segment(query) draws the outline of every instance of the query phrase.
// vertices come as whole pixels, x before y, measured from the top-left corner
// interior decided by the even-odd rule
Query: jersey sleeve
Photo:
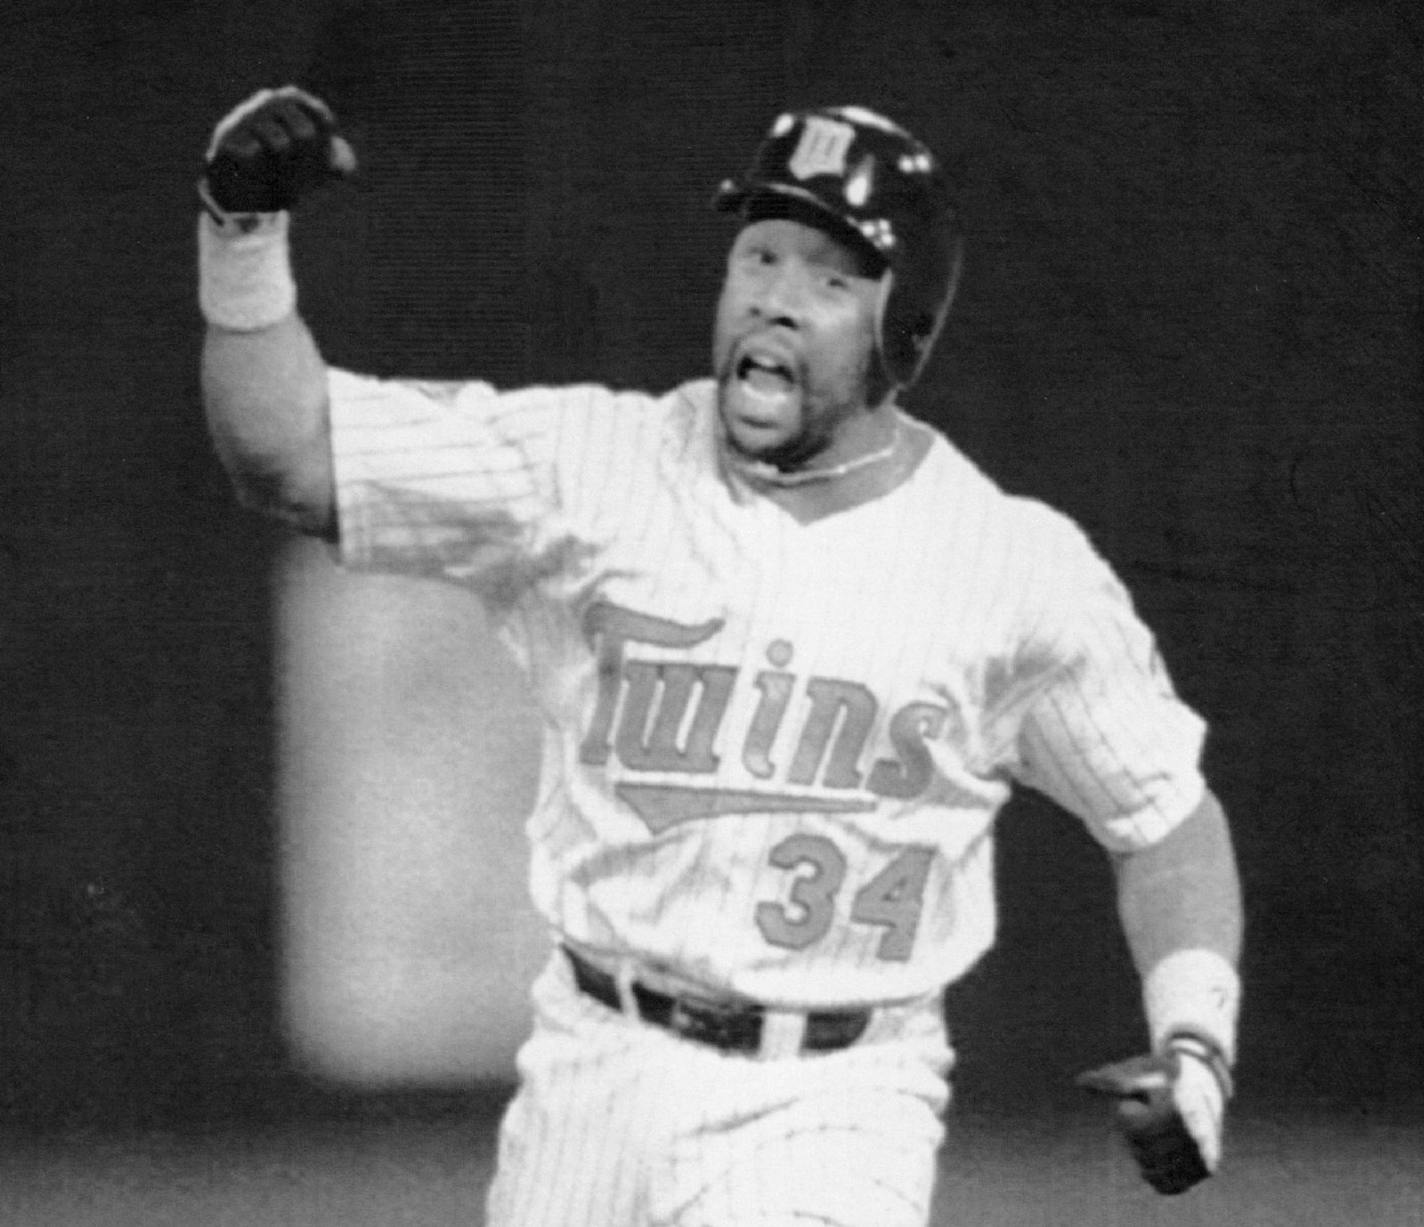
[[[1020,707],[1011,771],[1018,781],[1043,793],[1083,820],[1097,839],[1111,850],[1127,851],[1153,843],[1165,836],[1199,804],[1205,789],[1200,764],[1206,728],[1204,720],[1177,695],[1151,631],[1141,621],[1124,586],[1077,529],[1060,523],[1051,562],[1038,570],[1043,585],[1038,613],[1021,649],[1028,682]]]
[[[558,566],[568,540],[555,460],[569,416],[587,408],[572,389],[531,388],[503,394],[487,383],[384,380],[335,369],[328,373],[341,562],[352,569],[398,572],[446,580],[474,588],[487,598],[512,603],[530,583]]]

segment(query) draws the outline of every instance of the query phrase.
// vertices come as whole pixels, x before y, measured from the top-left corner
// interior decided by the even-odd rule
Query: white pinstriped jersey
[[[543,784],[530,824],[533,899],[558,934],[591,950],[669,970],[697,984],[787,1008],[899,1000],[931,992],[961,975],[993,942],[992,822],[1015,781],[1040,790],[1080,817],[1106,847],[1126,849],[1159,840],[1201,800],[1202,720],[1179,700],[1123,588],[1073,523],[1039,503],[1006,495],[938,433],[916,469],[896,488],[862,505],[803,524],[723,464],[712,381],[692,381],[661,397],[582,386],[498,392],[488,385],[381,381],[332,370],[330,381],[343,562],[440,578],[477,591],[527,672],[544,719]]]

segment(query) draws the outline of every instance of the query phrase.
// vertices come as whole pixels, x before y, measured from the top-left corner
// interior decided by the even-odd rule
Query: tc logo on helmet
[[[809,116],[806,120],[796,149],[788,163],[788,169],[799,179],[807,179],[817,175],[844,175],[847,153],[856,133],[853,126],[818,116]]]

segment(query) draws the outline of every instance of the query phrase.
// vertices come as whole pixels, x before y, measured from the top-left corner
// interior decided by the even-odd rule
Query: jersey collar
[[[890,495],[911,478],[930,450],[934,436],[927,428],[897,409],[897,439],[895,448],[883,461],[822,480],[786,485],[761,478],[755,467],[737,463],[728,452],[720,428],[714,434],[721,470],[732,488],[772,502],[803,525],[808,525],[854,509]]]

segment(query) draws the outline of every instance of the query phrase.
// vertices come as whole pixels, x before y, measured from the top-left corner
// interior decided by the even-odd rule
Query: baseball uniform
[[[520,1056],[521,1088],[504,1124],[489,1221],[499,1227],[773,1224],[923,1224],[928,1207],[950,1060],[939,997],[994,941],[992,822],[1016,782],[1042,791],[1079,817],[1108,849],[1131,850],[1159,841],[1200,802],[1203,723],[1177,696],[1123,588],[1072,522],[1039,503],[1007,495],[936,431],[900,414],[907,466],[894,488],[829,515],[801,520],[726,458],[710,379],[689,382],[660,397],[584,386],[499,392],[487,384],[383,381],[332,370],[330,386],[342,562],[438,579],[477,593],[527,675],[544,720],[542,787],[529,823],[532,895],[560,948],[535,987],[535,1031]],[[680,1003],[706,999],[760,1007],[751,1040],[693,1019]]]

